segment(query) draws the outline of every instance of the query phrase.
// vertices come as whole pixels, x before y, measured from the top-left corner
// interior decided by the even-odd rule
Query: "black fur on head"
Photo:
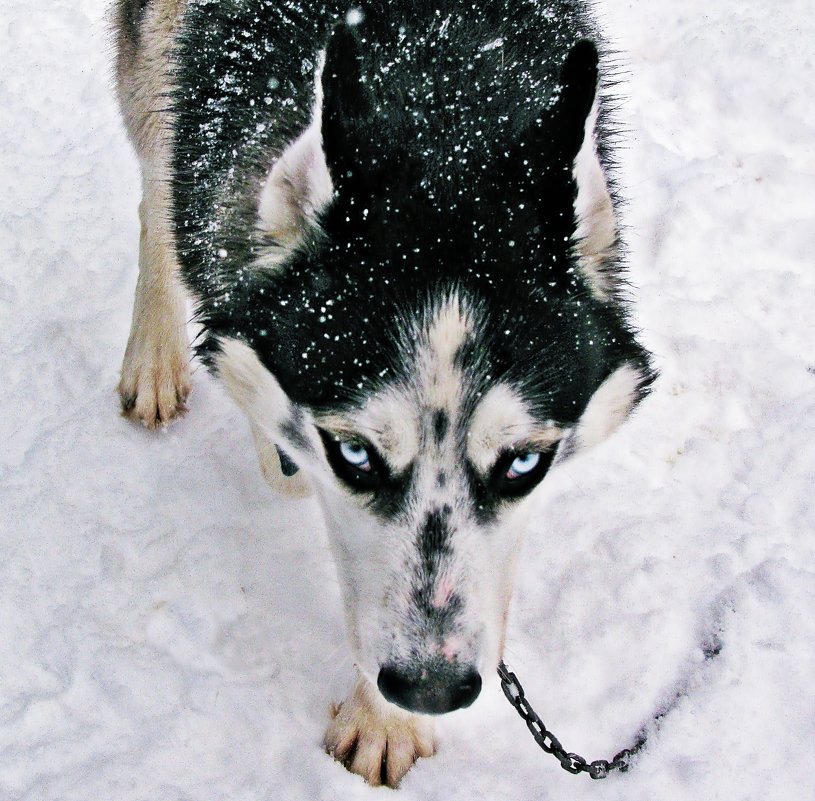
[[[389,111],[398,120],[400,112],[376,100],[364,70],[362,25],[342,23],[334,29],[329,39],[323,73],[322,139],[327,162],[339,208],[332,218],[343,223],[341,237],[375,219],[374,205],[393,207],[397,200],[404,202],[412,191],[421,196],[416,185],[429,183],[419,160],[389,126]],[[540,226],[534,226],[537,237],[549,248],[570,238],[574,232],[573,202],[578,191],[571,171],[584,140],[586,121],[593,105],[598,82],[598,54],[594,43],[583,39],[571,48],[560,71],[560,80],[549,107],[542,110],[516,142],[479,165],[491,178],[481,186],[497,198],[516,198],[524,193],[536,205]],[[483,182],[485,178],[472,169],[463,179]],[[426,209],[427,213],[438,212],[438,207]],[[437,200],[430,194],[431,205]]]
[[[590,291],[575,255],[574,164],[597,89],[598,65],[593,28],[579,2],[563,0],[473,4],[468,1],[368,0],[361,25],[345,23],[346,3],[279,4],[242,0],[239,12],[222,4],[193,4],[188,13],[189,28],[178,56],[176,110],[178,115],[174,183],[176,232],[184,277],[202,299],[199,314],[208,334],[199,351],[209,363],[221,337],[236,337],[249,343],[295,402],[321,408],[354,404],[388,382],[409,378],[404,346],[413,325],[453,291],[479,312],[477,332],[460,357],[461,367],[474,381],[506,379],[523,386],[543,414],[565,422],[576,420],[599,383],[623,361],[647,362],[618,302],[598,300]],[[318,52],[324,47],[322,134],[335,197],[318,219],[321,235],[305,237],[304,245],[272,272],[252,268],[252,229],[257,219],[257,187],[270,166],[260,155],[294,140],[308,123]],[[222,202],[234,187],[232,173],[247,176],[236,191],[246,202]],[[226,49],[221,44],[237,28],[249,34]]]

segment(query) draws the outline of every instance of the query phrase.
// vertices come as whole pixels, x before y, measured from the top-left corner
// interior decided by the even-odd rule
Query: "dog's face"
[[[315,416],[325,459],[321,495],[343,580],[354,650],[362,670],[375,682],[384,668],[410,676],[426,671],[466,680],[495,667],[500,656],[515,556],[524,527],[525,500],[547,473],[564,432],[552,421],[535,418],[532,407],[510,383],[477,377],[466,352],[479,316],[454,294],[433,305],[407,334],[403,347],[405,378],[383,387],[361,406]],[[437,712],[459,704],[455,694],[438,699],[429,693],[405,705]]]
[[[490,361],[467,349],[480,316],[454,294],[440,301],[405,336],[401,379],[386,384],[364,400],[337,408],[310,408],[291,401],[251,348],[237,342],[224,342],[219,370],[239,402],[289,459],[308,474],[322,506],[344,598],[347,626],[356,663],[388,699],[414,711],[440,713],[468,704],[478,694],[480,676],[491,674],[501,657],[516,558],[526,525],[529,501],[553,465],[606,436],[624,419],[637,400],[648,377],[640,365],[626,361],[601,382],[576,420],[561,409],[560,414],[541,413],[541,395],[506,375],[488,375]]]
[[[363,93],[355,33],[339,28],[328,48],[323,76],[322,153],[300,140],[272,172],[261,205],[261,218],[301,219],[303,232],[289,252],[258,278],[245,312],[252,325],[224,330],[215,364],[236,399],[284,457],[309,475],[322,505],[340,577],[353,653],[359,667],[388,699],[414,711],[439,713],[470,704],[501,657],[514,569],[530,499],[553,465],[608,435],[628,414],[650,379],[646,355],[635,342],[618,308],[593,296],[579,272],[573,239],[577,226],[573,169],[594,95],[597,56],[593,49],[575,47],[563,69],[562,91],[546,117],[503,152],[463,155],[454,180],[428,174],[415,152],[372,137],[368,121],[376,103]],[[292,192],[313,197],[326,180],[313,227]]]

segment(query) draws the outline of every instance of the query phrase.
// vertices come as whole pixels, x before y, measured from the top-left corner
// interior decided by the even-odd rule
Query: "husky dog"
[[[608,81],[597,28],[579,0],[435,0],[322,0],[118,0],[115,10],[118,89],[123,115],[142,167],[141,244],[133,324],[119,388],[125,413],[153,428],[183,413],[190,386],[184,298],[192,296],[203,331],[195,350],[249,417],[264,474],[272,487],[295,495],[315,491],[322,507],[338,571],[358,681],[349,699],[336,708],[324,742],[330,753],[372,783],[397,784],[416,759],[434,752],[432,717],[472,704],[502,655],[514,570],[531,496],[550,468],[610,435],[644,395],[654,375],[625,315],[616,204],[609,177],[609,124],[602,100]]]

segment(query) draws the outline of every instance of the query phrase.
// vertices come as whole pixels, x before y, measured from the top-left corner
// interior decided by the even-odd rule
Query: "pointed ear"
[[[319,215],[332,199],[332,187],[321,146],[319,120],[318,118],[281,155],[270,170],[259,198],[257,227],[260,235],[261,250],[255,266],[273,268],[283,261],[303,240],[316,223]]]
[[[535,199],[540,226],[540,236],[558,252],[574,235],[577,225],[574,206],[577,195],[577,186],[574,175],[575,161],[584,143],[586,124],[595,101],[598,78],[598,54],[595,45],[587,40],[581,40],[570,49],[561,69],[558,87],[548,107],[541,110],[540,116],[527,130],[514,150],[506,155],[510,163],[506,176]]]
[[[323,105],[322,112],[322,136],[326,162],[336,191],[340,194],[350,184],[359,182],[363,177],[360,166],[363,162],[363,151],[366,140],[366,129],[373,121],[374,110],[373,99],[362,69],[362,45],[357,25],[342,23],[335,28],[328,42],[322,77]]]
[[[587,40],[581,40],[570,49],[561,69],[558,86],[548,108],[542,109],[539,117],[530,127],[522,138],[520,144],[530,155],[534,168],[546,181],[556,174],[570,173],[585,138],[585,125],[594,103],[598,80],[598,55],[595,45]]]
[[[579,153],[585,137],[585,125],[594,103],[599,78],[598,61],[598,53],[594,43],[588,40],[581,40],[569,51],[561,71],[560,79],[561,91],[553,110],[552,118],[553,124],[552,134],[561,158],[571,166]]]

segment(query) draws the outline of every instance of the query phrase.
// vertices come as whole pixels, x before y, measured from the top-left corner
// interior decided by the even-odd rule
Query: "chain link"
[[[645,745],[645,737],[642,733],[633,747],[619,752],[612,760],[597,760],[590,762],[578,754],[567,752],[555,736],[551,733],[526,699],[523,688],[514,673],[509,670],[505,663],[500,662],[498,672],[504,694],[526,724],[533,737],[542,750],[555,756],[563,769],[575,775],[585,772],[593,779],[604,779],[613,771],[625,772],[629,769],[631,758]]]

